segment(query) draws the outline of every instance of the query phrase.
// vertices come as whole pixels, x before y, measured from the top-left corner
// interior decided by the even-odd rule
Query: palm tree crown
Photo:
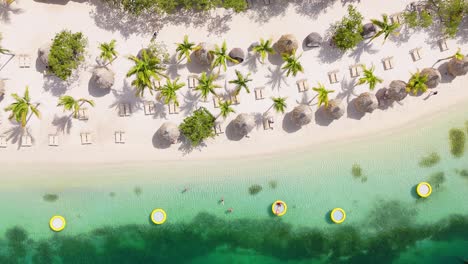
[[[248,74],[244,76],[240,71],[236,70],[235,73],[236,73],[237,79],[229,81],[229,83],[237,85],[236,86],[235,94],[239,94],[239,92],[243,89],[245,89],[247,93],[250,93],[250,91],[248,87],[248,82],[252,81],[252,79],[249,79],[251,73],[248,73]]]
[[[217,79],[217,75],[212,75],[214,74],[207,75],[206,72],[202,72],[201,76],[198,79],[198,85],[194,89],[200,92],[203,99],[206,100],[208,96],[210,93],[216,96],[217,96],[216,92],[215,91],[216,88],[220,88],[221,87],[213,82]]]
[[[76,117],[77,119],[79,111],[82,105],[86,103],[87,104],[93,107],[95,105],[93,100],[83,99],[85,98],[75,99],[71,96],[61,96],[59,99],[57,106],[63,106],[65,112],[66,111],[73,111],[73,115],[75,119]]]
[[[101,43],[99,47],[101,51],[100,58],[101,58],[106,62],[112,63],[112,61],[116,58],[118,54],[116,50],[115,49],[116,40],[114,39],[110,41],[112,42],[106,43]]]
[[[222,66],[225,72],[227,69],[227,61],[230,61],[234,63],[239,63],[238,61],[230,57],[227,52],[227,46],[225,40],[221,46],[221,47],[217,45],[215,46],[215,50],[210,51],[214,56],[215,57],[212,64],[212,68],[219,67],[220,69]]]
[[[328,107],[329,101],[328,94],[334,92],[334,90],[327,90],[322,83],[318,83],[318,87],[311,88],[319,94],[317,94],[318,98],[318,106],[319,108],[322,104],[326,107]]]
[[[129,59],[133,61],[135,64],[129,71],[126,76],[129,77],[135,75],[136,77],[131,83],[136,89],[136,96],[143,96],[145,90],[148,89],[152,95],[154,87],[153,80],[160,80],[161,76],[166,77],[167,76],[161,72],[167,69],[161,65],[161,61],[155,56],[150,56],[146,50],[143,50],[141,54],[141,59],[136,56],[130,56]]]
[[[459,48],[458,47],[457,52],[453,55],[453,59],[454,58],[458,60],[463,60],[465,56],[464,56],[462,52],[461,54],[461,49]]]
[[[261,62],[264,63],[266,58],[268,55],[269,54],[274,54],[275,52],[272,46],[272,41],[273,40],[269,39],[265,41],[264,39],[260,39],[260,44],[254,47],[253,48],[254,53],[259,54],[261,59]]]
[[[191,62],[191,57],[190,59],[191,52],[192,52],[197,50],[201,48],[194,43],[188,41],[188,35],[185,35],[182,43],[177,43],[177,46],[176,51],[178,55],[177,54],[179,62],[180,61],[185,58],[188,61],[186,62]]]
[[[285,54],[282,55],[283,60],[285,61],[285,65],[282,68],[283,70],[287,70],[287,74],[285,75],[289,76],[291,74],[294,76],[296,76],[298,72],[303,72],[304,70],[299,60],[302,55],[299,55],[297,58],[294,51],[291,55]]]
[[[422,93],[427,91],[427,87],[426,83],[428,80],[428,76],[423,74],[422,74],[418,71],[412,75],[407,85],[406,90],[407,92],[411,92],[415,95],[416,95],[421,92]]]
[[[382,83],[383,81],[382,79],[374,75],[374,73],[375,67],[373,66],[369,69],[367,69],[365,65],[362,66],[363,70],[363,74],[364,76],[359,79],[357,85],[361,85],[367,83],[369,84],[369,89],[372,90],[375,88],[378,83]]]
[[[19,97],[16,93],[11,95],[15,100],[16,102],[13,103],[4,109],[6,111],[11,111],[11,115],[9,117],[10,120],[14,118],[18,123],[20,123],[23,128],[25,127],[27,123],[27,119],[30,111],[39,118],[40,118],[40,113],[36,106],[32,104],[31,104],[30,100],[29,91],[29,87],[27,86],[23,97]]]
[[[276,112],[280,113],[284,113],[287,107],[286,100],[288,98],[284,97],[272,97],[273,104],[273,108],[274,108]]]
[[[371,39],[371,41],[377,38],[382,35],[384,35],[384,43],[389,36],[389,35],[393,33],[400,27],[400,23],[390,23],[390,22],[387,15],[383,13],[382,18],[384,20],[380,21],[375,19],[371,19],[371,21],[375,26],[379,27],[380,31],[375,34]]]
[[[232,102],[228,100],[228,101],[221,102],[221,101],[219,102],[220,114],[223,118],[225,118],[231,113],[235,113],[235,110],[231,107],[232,103]]]
[[[176,78],[172,83],[168,77],[166,80],[166,84],[160,88],[159,89],[160,93],[159,98],[163,98],[165,104],[168,104],[172,102],[176,104],[175,105],[179,106],[179,103],[177,97],[177,90],[181,89],[186,84],[184,83],[178,83],[179,79],[180,78]]]

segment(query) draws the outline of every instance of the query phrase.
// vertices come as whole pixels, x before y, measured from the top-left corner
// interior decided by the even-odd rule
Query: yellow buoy
[[[286,203],[280,200],[276,200],[272,205],[272,212],[277,216],[283,216],[285,213],[286,215],[287,207]]]
[[[337,224],[340,224],[344,222],[346,218],[346,214],[344,210],[340,208],[335,208],[331,211],[330,216],[332,221]]]
[[[417,185],[416,190],[417,193],[420,197],[425,198],[426,198],[430,196],[432,192],[432,188],[430,184],[426,182],[421,182]]]
[[[153,223],[158,225],[163,224],[166,220],[166,216],[167,218],[166,212],[162,209],[157,208],[159,209],[154,209],[151,214],[151,219]]]
[[[50,219],[49,224],[50,229],[56,232],[60,232],[61,231],[65,228],[66,224],[66,219],[65,221],[64,217],[56,215],[57,216],[54,216]]]

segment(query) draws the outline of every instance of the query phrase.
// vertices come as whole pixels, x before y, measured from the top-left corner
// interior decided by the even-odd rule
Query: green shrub
[[[449,36],[453,37],[457,34],[459,26],[460,26],[461,22],[468,12],[467,7],[465,0],[432,0],[428,1],[433,5],[433,9],[434,9],[442,24],[444,33]]]
[[[426,28],[432,25],[433,21],[433,19],[431,15],[426,11],[424,10],[419,13],[416,11],[405,12],[403,15],[405,23],[411,28],[418,28],[416,27]]]
[[[53,42],[49,56],[49,61],[48,70],[59,78],[63,80],[67,80],[72,74],[72,70],[76,69],[79,65],[84,59],[85,46],[87,45],[87,40],[81,32],[75,33],[70,32],[72,31],[64,30],[56,35]]]
[[[223,7],[227,9],[231,8],[232,9],[236,12],[241,12],[246,10],[248,6],[246,0],[224,0],[223,3]]]
[[[426,156],[422,157],[419,163],[420,166],[423,167],[431,167],[440,162],[440,157],[437,152],[432,152]]]
[[[58,200],[58,195],[54,194],[48,194],[50,193],[46,194],[43,196],[43,200],[49,202],[56,202],[54,201]]]
[[[453,156],[458,157],[459,157],[463,156],[465,147],[465,143],[466,139],[465,132],[461,129],[457,128],[453,128],[449,131],[450,149],[450,150]]]
[[[202,141],[215,135],[214,130],[215,117],[205,108],[202,107],[195,111],[194,111],[192,115],[185,118],[179,128],[182,133],[185,137],[191,141],[192,146],[198,146]]]
[[[255,195],[259,193],[261,190],[262,192],[262,186],[258,185],[259,184],[255,184],[249,187],[249,192],[251,195]]]
[[[363,29],[362,21],[363,17],[351,4],[348,8],[348,16],[343,17],[341,21],[332,26],[333,36],[333,41],[336,46],[341,50],[345,51],[353,48],[357,46],[363,39],[362,35]]]
[[[360,165],[358,164],[353,164],[351,171],[353,176],[357,178],[362,176],[362,169]]]

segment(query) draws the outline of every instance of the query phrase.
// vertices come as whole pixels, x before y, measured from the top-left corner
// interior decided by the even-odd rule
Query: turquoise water
[[[458,106],[432,117],[429,123],[427,119],[412,123],[401,131],[389,131],[349,142],[323,145],[258,159],[171,162],[117,165],[34,165],[22,166],[3,165],[0,192],[0,233],[6,234],[0,242],[0,263],[456,263],[468,256],[468,177],[460,175],[459,170],[468,169],[468,154],[460,158],[453,158],[449,151],[448,130],[453,127],[465,128],[465,122],[468,118],[468,108]],[[56,214],[63,215],[67,220],[67,228],[60,233],[54,235],[48,228],[49,217]],[[426,200],[416,198],[414,187],[420,180],[433,183],[433,194]],[[156,207],[164,208],[168,215],[167,223],[159,227],[149,223],[149,213]],[[337,225],[331,223],[327,215],[335,207],[342,207],[348,213],[345,223]],[[271,214],[271,204],[279,198],[288,204],[288,213],[279,219]],[[429,169],[419,166],[420,158],[436,151],[442,160]],[[363,172],[361,177],[353,177],[351,170],[352,164],[359,164]],[[262,191],[252,196],[247,189],[253,184],[262,185]],[[46,193],[59,195],[57,201],[47,201],[42,198]],[[226,213],[228,208],[234,208],[234,213]],[[224,205],[218,203],[222,196],[225,201]]]

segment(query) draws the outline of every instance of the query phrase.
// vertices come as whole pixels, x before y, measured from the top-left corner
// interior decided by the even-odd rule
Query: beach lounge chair
[[[89,115],[88,110],[87,108],[80,108],[78,112],[78,119],[81,120],[87,120],[89,119]]]
[[[84,132],[80,134],[81,140],[81,144],[84,145],[88,145],[92,144],[92,140],[91,133],[87,132]]]
[[[7,146],[7,138],[4,136],[0,136],[0,148],[6,148]]]
[[[216,123],[214,127],[215,133],[217,135],[223,134],[224,132],[222,129],[221,125],[220,123]]]
[[[144,109],[145,115],[154,115],[155,113],[155,103],[151,101],[145,101],[144,104]]]
[[[119,116],[123,117],[126,116],[130,116],[131,114],[131,109],[130,104],[126,103],[120,103],[119,106]]]
[[[195,89],[198,84],[198,77],[196,75],[192,75],[188,77],[188,88],[191,89]]]
[[[118,144],[124,144],[125,142],[125,132],[123,131],[116,131],[115,134],[115,143]]]
[[[439,39],[438,42],[439,47],[441,52],[445,51],[449,49],[446,41],[446,38],[441,38],[443,39]]]
[[[304,92],[309,89],[307,79],[301,79],[296,82],[298,89],[299,92]]]
[[[265,87],[258,87],[254,89],[255,95],[256,100],[260,100],[265,99],[265,97],[264,93]]]
[[[338,70],[334,70],[334,71],[329,72],[328,75],[330,83],[331,84],[338,83],[339,81],[337,77],[337,75],[339,71]]]
[[[29,135],[23,135],[21,138],[21,147],[31,147],[32,145],[32,137]]]
[[[49,134],[48,137],[48,145],[51,146],[59,146],[59,142],[58,135],[54,134]]]
[[[168,105],[169,113],[170,114],[178,114],[179,112],[179,106],[177,105],[173,102],[172,102]]]
[[[403,17],[402,13],[396,13],[389,16],[389,18],[391,23],[394,24],[396,23],[401,24],[402,20],[403,22]]]
[[[264,130],[272,130],[273,128],[274,121],[273,117],[265,117],[267,118],[263,118],[263,124]]]
[[[31,57],[29,55],[25,54],[20,54],[18,55],[19,63],[19,67],[22,68],[30,68],[31,64]]]
[[[240,104],[240,98],[239,94],[235,93],[233,94],[231,94],[230,99],[233,105],[237,105]]]
[[[382,61],[384,69],[384,70],[388,70],[393,69],[393,57],[385,57],[387,58],[383,58]]]
[[[224,101],[223,98],[215,96],[213,96],[213,104],[215,108],[219,108],[220,104],[220,103]]]
[[[420,47],[410,50],[410,54],[413,60],[413,61],[417,61],[421,59],[421,47]]]
[[[354,64],[356,65],[351,65],[349,68],[350,72],[350,76],[353,78],[360,76],[361,72],[361,67],[363,67],[359,64]]]

